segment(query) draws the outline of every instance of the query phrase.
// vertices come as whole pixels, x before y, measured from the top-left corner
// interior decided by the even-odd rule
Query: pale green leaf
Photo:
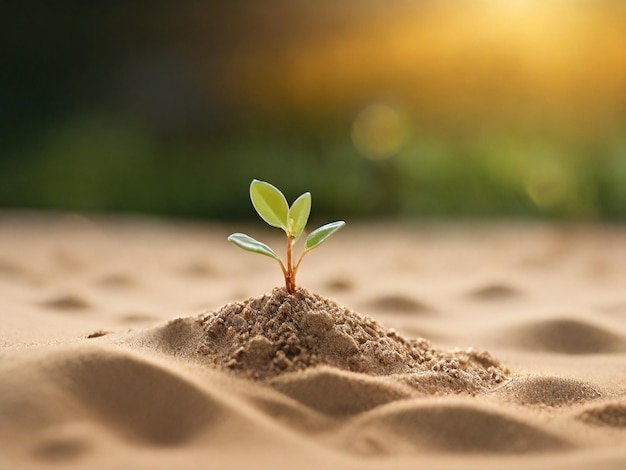
[[[264,255],[272,258],[280,262],[280,257],[267,245],[254,239],[254,238],[242,233],[235,233],[228,236],[228,241],[232,242],[244,250]]]
[[[325,225],[320,227],[309,234],[306,240],[305,245],[305,250],[310,250],[318,246],[322,243],[335,232],[345,225],[345,221],[337,221]]]
[[[305,227],[309,217],[311,208],[311,193],[307,192],[296,199],[289,210],[289,232],[293,235],[294,239],[298,239]]]
[[[287,201],[281,191],[269,183],[254,179],[251,183],[250,188],[250,198],[255,209],[262,219],[270,225],[288,231],[288,219],[289,209]]]

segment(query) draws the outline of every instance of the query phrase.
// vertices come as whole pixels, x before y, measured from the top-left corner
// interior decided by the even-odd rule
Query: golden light
[[[320,23],[332,18],[340,28],[331,34],[318,32],[267,50],[257,50],[253,60],[242,54],[240,63],[232,58],[229,66],[239,78],[254,77],[251,84],[230,77],[238,91],[247,90],[262,103],[273,103],[309,113],[341,113],[386,92],[400,98],[407,108],[418,110],[422,118],[435,122],[481,124],[480,119],[494,116],[497,123],[501,117],[513,120],[536,120],[576,126],[579,130],[602,125],[624,115],[626,76],[626,2],[519,1],[493,0],[480,2],[442,3],[402,2],[393,6],[363,8],[346,11],[340,6],[306,12]]]

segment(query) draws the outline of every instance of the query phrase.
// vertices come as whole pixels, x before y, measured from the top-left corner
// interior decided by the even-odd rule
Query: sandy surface
[[[341,330],[342,343],[320,341],[313,355],[299,362],[283,349],[290,362],[256,378],[226,365],[240,357],[248,358],[245,371],[268,365],[229,347],[227,330],[217,330],[209,320],[226,304],[269,295],[282,282],[278,265],[271,259],[243,252],[225,240],[229,232],[246,231],[278,249],[282,240],[258,226],[170,223],[146,219],[91,219],[74,215],[40,216],[0,213],[0,469],[57,468],[272,468],[478,468],[626,469],[626,228],[589,226],[563,227],[518,222],[481,225],[447,224],[386,227],[351,223],[303,262],[298,284],[331,303],[327,312],[354,312],[371,318],[371,332],[354,340],[360,348],[399,335],[416,346],[455,358],[487,351],[506,373],[465,393],[452,386],[419,387],[426,374],[445,374],[448,386],[464,375],[463,362],[456,372],[421,361],[420,351],[406,353],[427,368],[407,371],[395,362],[389,374],[357,364],[337,344],[348,344],[355,330]],[[277,359],[267,324],[272,325],[271,311],[259,328],[247,322],[254,349]],[[291,338],[307,331],[308,314],[293,323],[284,348],[313,348],[314,339]],[[208,355],[218,335],[225,360]],[[325,364],[326,344],[334,344],[332,364]],[[334,342],[340,330],[328,322]]]

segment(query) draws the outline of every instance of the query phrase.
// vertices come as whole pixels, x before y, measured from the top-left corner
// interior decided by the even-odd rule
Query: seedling
[[[267,245],[243,233],[233,233],[227,239],[245,250],[273,258],[278,262],[284,275],[286,288],[290,294],[294,294],[296,290],[296,275],[304,256],[309,252],[321,244],[336,231],[345,225],[345,221],[337,221],[321,226],[309,234],[306,239],[303,252],[294,264],[293,249],[294,245],[304,230],[310,214],[311,204],[311,194],[307,192],[298,197],[289,208],[286,198],[282,192],[272,185],[263,181],[253,179],[250,186],[250,197],[253,205],[258,214],[265,222],[274,227],[281,228],[287,236],[287,254],[286,263]]]

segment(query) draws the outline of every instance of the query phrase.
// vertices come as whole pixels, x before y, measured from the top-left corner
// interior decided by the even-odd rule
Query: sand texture
[[[224,239],[230,232],[242,230],[278,248],[283,240],[257,226],[178,223],[136,218],[88,218],[83,216],[0,213],[0,469],[60,468],[67,469],[333,468],[626,469],[626,229],[621,227],[565,226],[525,223],[399,225],[351,224],[303,262],[297,292],[290,296],[281,285],[281,273],[275,261],[239,250]]]

